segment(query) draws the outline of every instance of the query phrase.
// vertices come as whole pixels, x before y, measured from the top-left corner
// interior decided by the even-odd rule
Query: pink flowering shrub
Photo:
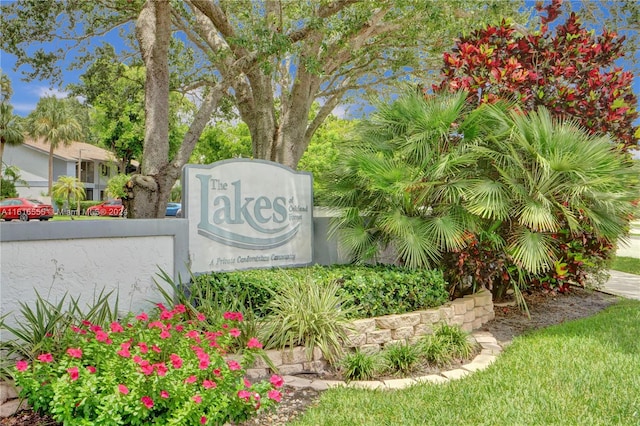
[[[242,360],[225,357],[227,350],[238,337],[238,325],[243,319],[240,313],[226,312],[220,330],[207,329],[204,316],[199,315],[193,320],[188,318],[183,305],[177,305],[170,310],[159,304],[155,315],[142,314],[121,323],[112,323],[107,329],[85,321],[65,331],[69,347],[56,358],[50,353],[41,353],[32,363],[22,360],[16,363],[14,378],[31,406],[38,411],[47,413],[66,425],[108,424],[113,425],[187,425],[208,424],[215,425],[247,419],[258,411],[270,408],[281,401],[282,395],[279,389],[283,384],[282,378],[274,374],[270,380],[252,383],[244,377],[244,366],[251,362],[262,346],[256,338],[250,338]]]

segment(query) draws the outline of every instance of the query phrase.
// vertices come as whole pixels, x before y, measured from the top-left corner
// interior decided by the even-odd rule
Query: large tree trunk
[[[141,53],[146,69],[145,98],[145,131],[141,169],[141,175],[134,175],[128,187],[127,208],[129,217],[142,218],[159,218],[164,217],[168,197],[164,196],[167,191],[166,167],[168,162],[169,144],[169,77],[168,54],[171,35],[171,3],[164,0],[147,0],[137,20],[135,31]]]
[[[136,34],[146,69],[145,100],[145,129],[144,152],[140,174],[134,175],[127,185],[127,196],[125,202],[129,218],[161,218],[165,216],[166,206],[173,186],[180,175],[182,168],[187,162],[197,142],[227,86],[223,84],[208,88],[204,99],[189,128],[175,157],[169,162],[169,78],[168,55],[171,32],[171,4],[165,0],[147,0],[138,18],[136,25]]]

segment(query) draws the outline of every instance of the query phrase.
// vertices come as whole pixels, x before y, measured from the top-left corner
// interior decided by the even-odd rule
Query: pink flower
[[[253,337],[249,339],[249,340],[247,343],[247,347],[251,349],[261,349],[263,346],[258,340],[257,338]]]
[[[250,388],[252,386],[251,382],[250,382],[245,378],[243,378],[243,380],[245,387]]]
[[[284,381],[282,377],[274,374],[274,375],[271,376],[270,381],[270,382],[274,387],[279,388],[283,386],[284,385]]]
[[[174,306],[174,309],[176,313],[185,313],[186,311],[186,307],[184,305],[180,304]]]
[[[87,326],[91,326],[93,324],[89,321],[87,320],[83,320],[81,321],[83,325]]]
[[[110,325],[110,329],[112,333],[119,333],[124,331],[124,328],[117,322],[112,322]]]
[[[161,352],[160,346],[159,348],[157,345],[152,345],[152,348],[151,348],[154,352],[159,353]]]
[[[201,341],[198,331],[194,330],[191,330],[184,335],[187,337],[193,339],[198,343],[202,342]]]
[[[153,365],[159,377],[160,376],[165,376],[168,370],[165,364],[166,363],[158,363]]]
[[[150,361],[144,360],[142,361],[141,361],[139,365],[140,365],[142,373],[146,375],[150,375],[153,373],[154,369],[153,365],[152,365],[148,362]]]
[[[122,343],[121,345],[121,349],[115,353],[123,357],[129,358],[131,355],[129,351],[129,348],[130,344],[126,343]]]
[[[21,360],[16,363],[16,369],[19,371],[24,371],[28,369],[28,362],[23,360]]]
[[[87,366],[86,369],[92,374],[96,373],[96,368],[93,366]]]
[[[192,400],[196,403],[198,404],[202,402],[202,397],[200,395],[196,395],[192,397]]]
[[[223,318],[227,320],[242,321],[243,321],[243,316],[241,312],[226,312],[223,314]]]
[[[161,329],[163,329],[164,325],[161,321],[153,321],[148,323],[148,328],[150,329],[155,327]]]
[[[119,392],[125,395],[129,393],[129,389],[123,384],[119,384],[118,387]]]
[[[248,402],[250,400],[251,394],[249,391],[245,390],[239,390],[237,396],[241,399],[243,399]]]
[[[142,358],[140,356],[136,355],[134,356],[133,356],[132,360],[136,363],[140,364],[142,362]]]
[[[161,311],[165,311],[168,309],[161,303],[157,303],[156,305]]]
[[[189,384],[191,383],[195,383],[197,379],[195,375],[192,375],[185,379],[184,382]]]
[[[143,396],[141,399],[141,401],[145,406],[147,409],[151,409],[154,405],[153,399],[148,396]]]
[[[139,348],[141,353],[146,354],[148,351],[148,347],[146,343],[142,342],[138,343],[138,345]]]
[[[202,416],[200,420],[200,424],[205,425],[207,421],[207,418],[204,416]]]
[[[218,368],[217,368],[213,370],[213,374],[216,376],[221,376],[221,370]]]
[[[210,363],[208,360],[204,359],[199,362],[199,369],[204,370],[208,369]]]
[[[89,330],[95,333],[99,331],[103,331],[102,327],[101,327],[98,325],[91,325]]]
[[[78,358],[78,359],[82,357],[82,352],[81,348],[68,348],[66,352],[68,355],[74,358]]]
[[[175,330],[178,332],[180,332],[184,331],[184,326],[180,324],[179,324],[175,326]]]
[[[174,312],[165,310],[160,314],[160,319],[163,320],[168,320],[173,318],[174,314]]]
[[[217,387],[217,384],[213,381],[206,379],[203,382],[203,386],[205,389],[209,389]]]
[[[174,369],[179,369],[182,367],[183,361],[179,355],[175,354],[171,354],[170,356],[170,360]]]
[[[77,380],[79,376],[79,372],[78,367],[74,366],[67,369],[67,371],[69,374],[72,381],[73,381]]]
[[[109,341],[109,335],[105,332],[101,330],[100,330],[98,331],[97,331],[95,336],[97,341],[108,343]]]
[[[230,370],[235,371],[235,370],[239,370],[242,368],[240,364],[237,362],[233,360],[230,360],[226,362]]]
[[[163,329],[160,334],[159,337],[162,339],[166,339],[171,337],[171,335],[169,331],[165,329]]]
[[[229,330],[229,334],[233,337],[237,337],[240,336],[241,332],[236,328],[232,328],[234,329]]]
[[[199,321],[205,321],[206,319],[205,315],[201,313],[198,313],[196,316]]]
[[[280,402],[281,402],[282,395],[279,390],[271,389],[273,390],[269,390],[267,394],[268,398],[273,400],[279,403]]]
[[[42,354],[37,357],[38,360],[45,363],[49,363],[53,362],[53,357],[51,353],[45,353],[47,354]]]
[[[166,390],[162,390],[160,393],[161,398],[165,399],[169,398],[169,394]]]
[[[148,315],[144,312],[143,312],[137,316],[136,317],[137,320],[142,321],[147,321],[148,319]]]

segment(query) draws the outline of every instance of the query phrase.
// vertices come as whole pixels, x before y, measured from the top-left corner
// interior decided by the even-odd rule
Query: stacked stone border
[[[394,379],[370,381],[350,381],[350,382],[330,380],[311,380],[291,375],[286,375],[283,377],[286,385],[296,388],[310,388],[321,391],[337,387],[345,387],[374,390],[391,390],[404,389],[416,385],[426,383],[433,383],[437,384],[444,383],[462,378],[474,372],[483,370],[489,367],[503,350],[491,333],[478,331],[469,336],[469,340],[481,346],[481,353],[475,357],[472,361],[458,368],[435,374],[412,378]]]
[[[350,348],[357,348],[366,353],[375,353],[381,350],[385,345],[408,342],[413,343],[421,337],[432,333],[437,324],[459,325],[463,330],[469,332],[479,329],[487,322],[495,318],[491,293],[485,289],[474,294],[465,296],[448,303],[438,308],[423,310],[405,314],[390,315],[352,321],[352,326],[348,332],[349,341],[346,346]],[[305,347],[296,347],[291,349],[279,350],[267,350],[266,354],[278,371],[273,371],[263,359],[257,359],[253,367],[247,370],[247,376],[252,379],[264,378],[275,372],[285,376],[306,373],[323,373],[328,364],[317,347],[309,357]]]

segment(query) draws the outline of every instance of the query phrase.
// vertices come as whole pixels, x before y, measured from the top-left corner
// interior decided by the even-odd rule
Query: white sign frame
[[[233,159],[206,165],[187,164],[183,170],[183,191],[182,206],[183,216],[189,220],[189,254],[191,273],[202,273],[260,268],[303,266],[311,264],[313,259],[313,179],[311,173],[293,170],[278,163],[263,160]]]

